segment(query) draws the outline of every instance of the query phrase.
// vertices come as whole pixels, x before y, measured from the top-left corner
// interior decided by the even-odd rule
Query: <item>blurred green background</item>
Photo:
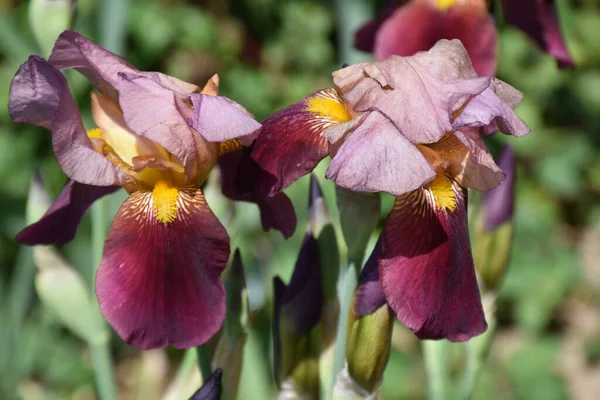
[[[500,26],[498,76],[525,93],[524,99],[517,111],[533,130],[530,135],[518,140],[496,134],[489,144],[495,153],[508,141],[515,148],[518,159],[518,180],[516,232],[511,266],[500,294],[498,307],[499,331],[475,393],[476,399],[595,399],[600,393],[600,113],[600,8],[596,0],[565,1],[558,1],[563,31],[578,68],[560,72],[551,58],[539,51],[525,35],[511,27]],[[331,86],[330,73],[344,63],[370,58],[350,49],[354,27],[371,17],[382,3],[365,0],[332,1],[222,0],[192,1],[131,0],[120,2],[125,14],[102,16],[99,0],[79,0],[74,29],[95,40],[120,17],[125,18],[125,42],[122,55],[141,70],[157,70],[200,85],[217,71],[221,78],[221,93],[246,106],[259,120],[318,89]],[[39,301],[33,288],[35,270],[31,249],[19,246],[13,238],[25,225],[25,208],[31,177],[39,168],[52,198],[58,194],[66,180],[53,157],[49,132],[11,123],[7,111],[9,87],[13,75],[30,54],[39,54],[28,18],[28,1],[0,0],[0,219],[0,399],[93,399],[95,390],[90,357],[84,343],[69,333]],[[251,307],[257,312],[246,348],[240,399],[266,399],[274,396],[270,367],[271,279],[276,273],[288,281],[306,227],[307,181],[305,177],[288,189],[298,213],[298,228],[293,238],[285,242],[279,232],[262,233],[256,206],[245,204],[232,205],[213,187],[206,196],[219,217],[226,223],[234,246],[240,246],[244,261]],[[113,348],[120,399],[159,398],[172,379],[183,353],[172,349],[142,353],[126,346],[114,335]],[[425,399],[426,380],[418,340],[398,323],[394,333],[392,354],[381,393],[383,399]],[[90,222],[87,216],[75,240],[60,251],[86,277],[91,267]],[[89,86],[84,79],[74,74],[68,79],[84,116],[89,116]],[[330,209],[336,218],[333,184],[323,179],[323,164],[317,169]],[[112,217],[124,197],[122,192],[110,199]],[[390,208],[390,199],[384,199],[384,213]],[[455,362],[458,371],[463,360],[457,355]]]

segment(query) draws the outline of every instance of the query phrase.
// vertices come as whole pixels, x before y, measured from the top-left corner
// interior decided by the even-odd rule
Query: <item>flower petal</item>
[[[132,346],[142,349],[161,348],[169,345],[179,348],[188,348],[205,343],[219,330],[225,314],[225,296],[223,284],[220,277],[229,257],[229,238],[225,230],[208,206],[200,189],[183,189],[178,192],[176,220],[165,224],[158,222],[153,209],[153,196],[151,192],[135,192],[125,202],[117,214],[109,231],[102,260],[96,279],[96,291],[102,313],[121,338]]]
[[[280,231],[286,239],[292,236],[296,227],[296,216],[293,205],[287,195],[281,192],[269,197],[263,197],[256,189],[256,181],[260,181],[261,174],[265,174],[251,157],[249,148],[243,148],[219,157],[218,164],[221,171],[221,183],[223,194],[233,200],[255,203],[259,207],[263,229],[267,231],[273,228]]]
[[[556,11],[555,0],[532,0],[528,1],[516,0],[503,0],[502,3],[504,17],[507,22],[517,27],[526,33],[545,51],[557,60],[557,63],[560,68],[569,68],[574,66],[574,62],[569,54],[562,37]]]
[[[373,51],[377,34],[381,26],[387,19],[393,15],[397,8],[402,7],[411,0],[390,0],[384,10],[372,21],[364,25],[356,32],[355,37],[354,46],[359,50],[369,52]]]
[[[497,187],[483,194],[482,199],[482,211],[484,214],[484,226],[487,231],[491,231],[512,218],[514,213],[516,175],[515,160],[514,152],[510,146],[506,146],[499,158],[498,162],[499,166],[506,174],[506,179]]]
[[[94,186],[82,184],[71,180],[69,180],[57,198],[43,216],[40,220],[26,227],[16,236],[16,240],[25,245],[51,244],[62,246],[74,238],[77,228],[85,212],[95,200],[112,193],[119,189],[119,186]]]
[[[232,139],[241,138],[246,141],[245,145],[250,145],[254,138],[252,134],[262,126],[253,117],[246,109],[239,104],[223,96],[215,96],[200,94],[192,94],[190,97],[193,107],[192,117],[188,120],[189,124],[207,140],[211,142],[221,142]]]
[[[216,159],[218,145],[209,143],[188,125],[187,119],[192,113],[192,109],[180,99],[171,91],[164,88],[153,80],[138,74],[124,74],[119,74],[121,79],[118,85],[119,101],[127,125],[132,131],[161,145],[169,152],[177,157],[178,161],[184,166],[187,175],[191,178],[199,168],[197,163],[208,162],[208,167],[212,168]]]
[[[98,186],[111,186],[126,179],[126,174],[100,154],[94,150],[84,128],[79,111],[70,92],[66,79],[60,72],[41,57],[32,56],[22,65],[12,81],[10,92],[9,112],[14,121],[42,126],[52,130],[52,139],[53,149],[59,164],[64,172],[72,179],[80,183]]]
[[[386,303],[386,298],[381,286],[378,266],[379,258],[381,255],[381,239],[379,239],[369,258],[365,264],[361,272],[358,285],[355,291],[353,304],[355,312],[357,316],[363,316],[374,312]]]
[[[457,175],[453,176],[456,181],[463,187],[474,189],[480,191],[486,191],[494,188],[501,184],[507,175],[496,165],[491,154],[482,139],[477,129],[466,127],[459,130],[454,133],[457,139],[469,149],[469,155],[463,168]]]
[[[466,192],[453,183],[453,189],[456,200],[456,210],[438,210],[431,190],[423,188],[396,198],[395,203],[382,234],[382,255],[379,263],[381,283],[389,305],[395,312],[399,320],[422,339],[437,339],[446,338],[451,341],[464,341],[485,331],[487,327],[476,280],[468,233],[466,209]]]
[[[441,39],[430,51],[418,53],[410,57],[391,56],[385,60],[372,63],[358,63],[333,72],[334,82],[345,100],[350,103],[355,113],[376,109],[385,114],[412,143],[432,143],[437,141],[447,132],[452,131],[451,117],[454,112],[459,110],[469,98],[482,92],[489,87],[491,81],[489,77],[478,78],[465,49],[457,39],[450,41]]]
[[[516,96],[513,88],[508,85],[503,83],[500,85],[498,80],[494,80],[492,86],[481,93],[473,97],[459,114],[453,122],[454,129],[458,129],[465,126],[476,127],[483,127],[488,134],[495,129],[497,129],[504,133],[519,137],[529,133],[530,129],[513,110],[512,104],[516,102]],[[496,91],[502,96],[508,99],[508,103],[503,101]]]
[[[116,98],[115,90],[119,83],[118,73],[133,73],[147,77],[166,89],[172,91],[182,98],[199,89],[196,85],[190,84],[173,77],[156,72],[146,72],[140,71],[123,59],[76,32],[68,30],[60,35],[50,56],[49,62],[59,69],[75,69],[84,75],[90,82],[104,93]]]
[[[346,109],[343,101],[334,89],[325,89],[316,92],[304,99],[278,112],[265,120],[253,147],[252,158],[256,160],[260,167],[273,176],[270,182],[261,182],[264,194],[272,195],[282,190],[300,177],[312,171],[315,167],[328,153],[329,144],[322,134],[327,128],[346,122],[351,118]]]
[[[483,4],[458,4],[445,11],[440,11],[429,3],[412,2],[397,9],[381,26],[376,35],[374,49],[375,55],[378,60],[384,59],[391,55],[410,56],[420,51],[425,51],[429,49],[440,39],[460,39],[467,50],[472,61],[475,70],[479,76],[494,76],[496,67],[496,31],[494,22]]]
[[[344,142],[328,167],[326,177],[333,180],[339,186],[356,191],[365,192],[386,192],[396,195],[400,195],[417,188],[433,178],[436,174],[420,151],[401,134],[391,121],[378,112],[374,111],[364,116],[364,120]]]

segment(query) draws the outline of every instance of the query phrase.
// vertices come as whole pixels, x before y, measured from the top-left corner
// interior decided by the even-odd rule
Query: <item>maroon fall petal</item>
[[[272,196],[264,197],[256,189],[257,182],[268,179],[269,174],[262,170],[250,156],[251,149],[247,148],[242,149],[220,156],[218,162],[221,172],[221,183],[223,194],[233,200],[255,203],[259,207],[263,229],[267,231],[273,228],[280,231],[286,239],[291,237],[295,230],[297,220],[293,205],[288,196],[281,192]]]
[[[356,32],[355,37],[354,46],[359,50],[368,52],[372,52],[374,48],[377,33],[381,26],[388,18],[392,16],[397,8],[402,6],[411,0],[390,0],[384,10],[372,21],[366,24]]]
[[[563,40],[559,24],[554,0],[503,0],[503,15],[507,22],[519,28],[531,37],[546,52],[556,59],[557,63],[560,68],[569,68],[575,66]]]
[[[26,227],[16,236],[16,240],[25,245],[37,245],[41,244],[62,246],[74,238],[77,228],[85,212],[95,200],[112,193],[121,188],[117,186],[94,186],[81,184],[70,179],[57,198],[40,220]]]
[[[263,121],[263,125],[253,146],[252,157],[257,162],[259,166],[270,174],[271,178],[266,181],[259,182],[261,193],[265,195],[272,195],[282,190],[302,176],[311,172],[316,166],[328,153],[329,143],[323,136],[323,132],[327,127],[338,124],[344,121],[337,121],[326,114],[310,111],[310,100],[317,98],[323,98],[330,99],[340,104],[344,103],[333,89],[326,89],[317,92],[298,102],[280,111]]]
[[[457,202],[455,211],[441,211],[434,208],[433,195],[428,189],[422,188],[397,198],[382,234],[382,255],[379,263],[381,283],[389,305],[395,312],[399,320],[413,331],[420,339],[439,339],[446,338],[451,341],[464,341],[485,331],[487,327],[477,284],[469,239],[466,210],[466,192],[453,183]]]
[[[475,70],[479,76],[494,76],[496,67],[496,41],[497,35],[495,25],[493,20],[485,8],[478,5],[457,5],[446,11],[440,12],[432,4],[413,2],[397,9],[382,25],[376,35],[374,49],[375,56],[379,61],[391,55],[410,56],[420,51],[425,51],[429,49],[440,39],[460,39],[468,52]]]
[[[203,344],[219,330],[225,315],[225,292],[220,276],[229,258],[229,238],[224,228],[208,206],[200,189],[179,190],[178,209],[175,221],[165,224],[159,223],[154,214],[151,192],[135,192],[125,202],[117,214],[109,231],[103,256],[96,279],[96,292],[102,312],[107,320],[123,340],[135,347],[142,349],[161,348],[169,345],[179,348],[188,348]]]
[[[94,150],[85,130],[80,114],[71,94],[65,77],[54,67],[39,56],[31,56],[19,69],[12,82],[10,92],[9,111],[14,122],[27,123],[42,126],[52,130],[52,145],[58,162],[65,174],[75,181],[85,184],[99,186],[111,186],[124,180],[127,174]]]

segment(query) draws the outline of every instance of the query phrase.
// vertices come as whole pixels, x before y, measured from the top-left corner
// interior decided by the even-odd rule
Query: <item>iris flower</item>
[[[34,56],[21,66],[12,82],[9,109],[13,121],[46,127],[52,131],[52,145],[59,164],[70,180],[57,200],[41,220],[21,232],[16,239],[26,244],[63,244],[72,239],[84,212],[95,200],[122,187],[130,194],[116,215],[109,230],[96,279],[96,292],[102,313],[123,340],[136,347],[144,349],[172,346],[182,348],[201,345],[216,333],[225,317],[225,295],[220,276],[229,258],[230,246],[228,234],[208,205],[201,188],[220,155],[235,150],[252,141],[252,133],[261,126],[243,107],[225,97],[218,96],[218,77],[214,76],[203,89],[161,73],[139,71],[124,60],[73,31],[66,31],[58,39],[49,60]],[[77,69],[99,90],[91,93],[92,113],[96,128],[86,131],[79,112],[61,70]]]
[[[471,58],[476,72],[481,76],[494,76],[496,68],[496,47],[497,35],[494,20],[487,10],[486,0],[391,0],[385,10],[375,19],[361,28],[356,34],[355,45],[358,49],[374,53],[377,59],[383,59],[392,54],[406,56],[429,49],[437,40],[457,38],[463,42]],[[554,1],[538,0],[502,0],[502,6],[505,20],[528,34],[545,51],[557,60],[559,67],[571,67],[573,63],[563,41],[558,23]]]
[[[459,342],[484,331],[486,326],[475,276],[467,226],[466,188],[487,191],[499,185],[506,176],[495,163],[481,137],[497,130],[519,137],[530,131],[513,110],[521,100],[521,93],[496,78],[477,77],[465,49],[458,40],[441,40],[431,50],[408,57],[392,56],[383,61],[357,64],[333,72],[335,88],[321,90],[265,120],[254,145],[252,156],[270,175],[260,183],[263,193],[276,193],[313,168],[327,155],[333,157],[325,175],[339,186],[361,192],[386,192],[395,196],[395,202],[382,234],[382,251],[379,261],[381,284],[388,303],[402,322],[422,338],[446,338]]]

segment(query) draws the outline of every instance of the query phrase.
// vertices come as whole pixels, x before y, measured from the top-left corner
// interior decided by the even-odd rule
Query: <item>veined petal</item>
[[[466,192],[453,182],[447,181],[447,185],[440,185],[419,189],[396,198],[395,203],[382,234],[382,253],[379,264],[381,283],[389,305],[397,315],[398,319],[422,339],[437,339],[446,338],[451,341],[464,341],[485,331],[487,327],[476,280],[468,233],[466,209]],[[445,196],[454,196],[454,205],[446,199],[447,208],[443,207]],[[442,193],[451,186],[452,193]]]
[[[164,88],[173,92],[182,98],[199,89],[197,86],[158,72],[146,72],[140,71],[123,59],[76,32],[68,30],[60,35],[50,56],[49,62],[60,70],[67,69],[75,69],[84,75],[95,86],[105,93],[116,99],[116,90],[119,82],[118,73],[134,73],[149,78]]]
[[[426,52],[421,52],[409,57],[391,56],[382,61],[371,63],[358,63],[333,72],[334,83],[345,100],[349,102],[355,112],[365,112],[376,108],[389,118],[407,139],[414,143],[432,143],[437,141],[447,132],[452,131],[452,114],[462,108],[468,99],[482,92],[490,86],[491,77],[478,78],[472,66],[467,52],[459,40],[439,40],[433,48]]]
[[[493,76],[496,68],[496,31],[493,19],[488,14],[483,3],[456,4],[446,11],[440,11],[428,2],[412,2],[399,8],[382,23],[374,39],[374,54],[379,61],[391,55],[410,56],[420,51],[425,51],[429,49],[440,39],[460,39],[467,50],[472,61],[475,71],[481,76]]]
[[[16,240],[25,245],[52,244],[62,246],[74,238],[77,228],[85,212],[95,200],[112,193],[119,189],[119,186],[94,186],[82,184],[71,180],[69,180],[57,198],[43,216],[40,220],[26,227],[16,236]]]
[[[11,116],[15,122],[29,123],[50,128],[52,132],[52,140],[53,148],[59,164],[64,172],[72,179],[80,183],[99,186],[111,186],[126,179],[125,173],[93,149],[92,144],[85,131],[79,111],[70,92],[66,79],[60,72],[41,57],[32,56],[20,68],[15,76],[11,85],[9,109]]]
[[[469,155],[460,173],[454,175],[454,179],[463,187],[474,189],[480,191],[486,191],[494,188],[501,184],[507,175],[498,167],[476,128],[464,127],[454,133],[457,139],[469,149]]]
[[[327,170],[326,177],[333,180],[338,186],[361,192],[386,192],[396,195],[400,195],[417,188],[434,178],[436,174],[420,151],[401,134],[393,123],[376,110],[365,115],[363,121],[345,141],[333,159]]]
[[[255,135],[251,135],[262,126],[246,109],[239,104],[223,96],[216,96],[201,94],[192,94],[190,97],[193,107],[192,117],[188,120],[189,124],[209,142],[221,142],[232,139],[240,138],[249,146],[252,142]]]
[[[109,231],[102,260],[96,279],[96,291],[102,313],[122,339],[133,346],[141,349],[160,348],[170,345],[181,349],[203,344],[218,331],[224,318],[225,308],[225,293],[220,277],[229,257],[229,238],[225,230],[208,206],[200,189],[180,189],[178,193],[176,215],[172,222],[160,223],[154,209],[156,200],[151,192],[135,192],[125,202],[117,214]]]
[[[574,63],[569,53],[563,40],[559,24],[554,0],[532,0],[528,1],[516,0],[502,0],[503,15],[507,22],[517,27],[526,33],[545,51],[557,60],[557,63],[560,68],[566,68],[573,67]]]
[[[262,196],[256,189],[257,183],[266,172],[262,170],[250,156],[250,148],[243,148],[219,157],[218,164],[221,171],[221,185],[223,194],[233,200],[255,203],[259,207],[263,229],[267,231],[273,228],[280,231],[286,239],[291,237],[296,227],[296,216],[293,205],[287,195],[281,192],[269,197]]]
[[[329,143],[322,134],[329,127],[341,124],[351,119],[343,101],[334,89],[325,89],[316,92],[304,99],[278,112],[265,120],[253,147],[252,158],[256,160],[260,167],[272,175],[272,182],[261,182],[261,186],[265,195],[277,193],[285,188],[300,177],[312,171],[317,164],[328,154]]]
[[[176,157],[184,167],[186,174],[190,179],[194,177],[197,171],[210,170],[216,161],[218,144],[210,144],[188,125],[187,118],[191,115],[192,109],[169,90],[165,89],[154,81],[139,74],[119,74],[121,79],[118,86],[119,96],[119,101],[127,126],[134,132],[159,144]],[[199,166],[198,163],[209,163],[204,166]]]

